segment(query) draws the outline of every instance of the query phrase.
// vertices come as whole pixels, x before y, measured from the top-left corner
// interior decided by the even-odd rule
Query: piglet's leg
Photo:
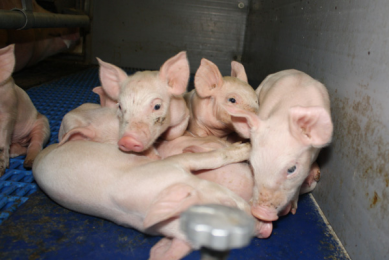
[[[0,147],[0,175],[1,177],[4,173],[6,168],[9,167],[9,147],[4,145]]]
[[[0,175],[1,177],[4,173],[6,168],[9,167],[9,152],[11,140],[11,137],[14,126],[14,120],[7,115],[2,115],[0,110]]]
[[[173,160],[180,164],[191,171],[198,171],[204,169],[213,169],[221,167],[228,164],[240,162],[248,160],[250,154],[251,146],[249,143],[236,143],[227,147],[212,151],[204,153],[185,153],[173,156],[168,158],[168,160]]]
[[[153,246],[150,252],[150,256],[149,260],[166,260],[164,259],[175,260],[181,259],[185,256],[191,252],[191,247],[185,242],[181,240],[176,238],[172,239],[168,238],[164,237],[166,238],[163,238]]]
[[[31,168],[34,160],[40,151],[42,150],[43,146],[48,140],[50,136],[50,129],[48,120],[44,115],[38,114],[37,120],[36,121],[30,134],[30,141],[29,145],[27,149],[27,154],[26,158],[24,162],[24,167],[27,168]]]

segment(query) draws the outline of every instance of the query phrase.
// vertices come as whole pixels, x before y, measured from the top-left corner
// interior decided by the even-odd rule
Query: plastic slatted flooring
[[[130,228],[125,228],[102,219],[70,211],[58,205],[49,199],[39,188],[35,182],[31,171],[24,169],[23,164],[24,157],[11,158],[10,167],[0,179],[0,259],[147,259],[150,248],[161,238],[145,235]],[[297,214],[284,217],[275,222],[272,236],[268,239],[253,239],[250,245],[243,249],[232,250],[229,259],[348,259],[324,222],[310,195],[303,195],[300,199]],[[27,91],[39,112],[47,116],[50,122],[51,134],[49,144],[57,142],[58,132],[62,118],[66,113],[86,102],[99,103],[99,97],[91,91],[93,87],[100,85],[97,68],[90,68],[62,79],[30,89]],[[200,259],[200,253],[196,250],[184,259]]]
[[[82,73],[73,75],[69,77],[61,79],[51,84],[45,84],[39,87],[30,89],[27,92],[39,112],[47,116],[50,123],[51,131],[50,144],[57,142],[58,132],[62,118],[67,112],[80,105],[86,102],[99,102],[98,96],[92,92],[88,86],[97,86],[99,82],[98,76],[96,79],[96,69],[91,69]],[[0,223],[6,219],[22,204],[27,201],[28,197],[37,190],[37,186],[35,182],[31,171],[24,168],[23,164],[25,156],[21,156],[10,160],[10,167],[0,179]]]

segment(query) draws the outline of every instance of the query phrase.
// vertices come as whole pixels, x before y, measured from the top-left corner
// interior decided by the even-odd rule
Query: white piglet
[[[185,95],[185,98],[189,108],[191,115],[188,126],[188,131],[195,136],[203,137],[212,135],[221,138],[227,137],[231,133],[235,132],[231,123],[231,117],[224,108],[224,105],[230,104],[239,108],[255,112],[258,110],[258,101],[254,89],[248,83],[247,77],[243,65],[235,61],[231,61],[231,76],[222,76],[217,66],[209,60],[203,58],[199,67],[195,75],[195,89]]]
[[[252,214],[257,218],[268,221],[275,221],[278,217],[296,209],[298,197],[302,185],[310,173],[311,165],[315,160],[321,148],[329,144],[332,138],[333,126],[331,118],[329,97],[325,86],[304,73],[296,70],[285,70],[268,76],[256,90],[259,98],[259,113],[257,114],[230,106],[225,107],[233,118],[235,129],[243,136],[251,139],[252,148],[250,162],[254,171],[255,185],[252,204]]]
[[[143,156],[133,153],[124,153],[111,144],[79,140],[64,143],[61,147],[55,144],[48,147],[39,154],[34,165],[33,172],[35,179],[39,185],[54,201],[69,209],[107,219],[124,226],[131,227],[148,234],[166,236],[151,249],[150,259],[180,259],[188,253],[192,248],[179,227],[179,217],[182,212],[192,205],[214,203],[236,207],[250,214],[250,207],[248,203],[230,190],[215,183],[195,177],[191,172],[203,169],[217,168],[229,163],[239,162],[248,159],[251,147],[247,144],[234,144],[225,148],[205,153],[186,153],[155,161]],[[267,234],[271,224],[258,221],[254,233],[261,238],[263,233]]]
[[[108,143],[117,145],[119,138],[119,119],[117,113],[117,109],[108,106],[102,107],[101,105],[92,103],[85,103],[67,113],[63,118],[58,135],[59,145],[62,145],[68,141],[85,140],[102,143]],[[151,149],[145,150],[141,154],[150,158],[151,159],[161,159],[154,147],[151,147]]]
[[[159,71],[141,71],[129,76],[121,69],[111,64],[102,61],[98,59],[100,66],[100,78],[103,90],[99,95],[106,95],[106,99],[111,105],[113,100],[118,102],[118,114],[120,122],[118,147],[124,151],[142,152],[150,148],[159,136],[166,140],[170,140],[182,135],[188,126],[189,114],[185,101],[182,96],[186,91],[189,78],[189,64],[186,56],[186,52],[180,52],[175,56],[166,61],[161,67]]]
[[[0,50],[0,177],[4,174],[5,170],[9,165],[9,158],[27,154],[24,163],[24,167],[31,168],[35,158],[50,137],[50,129],[48,119],[43,115],[38,112],[27,93],[15,84],[12,75],[15,65],[14,45],[10,45]]]

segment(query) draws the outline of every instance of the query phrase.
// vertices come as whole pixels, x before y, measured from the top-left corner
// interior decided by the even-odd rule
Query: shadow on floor
[[[40,85],[69,75],[75,73],[79,72],[92,67],[97,67],[97,65],[87,65],[77,62],[57,59],[53,58],[49,58],[38,63],[30,67],[24,69],[13,74],[14,79],[16,84],[23,89],[26,90],[32,87]]]

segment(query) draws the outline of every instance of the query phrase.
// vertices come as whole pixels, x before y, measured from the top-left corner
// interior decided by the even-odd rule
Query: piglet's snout
[[[269,222],[257,221],[255,233],[256,237],[261,238],[267,238],[271,235],[273,228],[273,226],[272,222]]]
[[[118,147],[119,145],[120,150],[127,152],[142,152],[149,148],[150,131],[149,124],[146,122],[138,120],[132,120],[127,123],[122,135],[118,142]]]
[[[261,188],[257,198],[253,204],[252,208],[251,210],[253,215],[259,219],[265,221],[276,221],[278,218],[279,204],[279,200],[277,194],[279,193],[276,191],[271,189]]]
[[[135,138],[131,136],[124,136],[118,142],[119,149],[126,152],[134,151],[132,152],[142,152],[144,149],[144,145],[139,141]]]

